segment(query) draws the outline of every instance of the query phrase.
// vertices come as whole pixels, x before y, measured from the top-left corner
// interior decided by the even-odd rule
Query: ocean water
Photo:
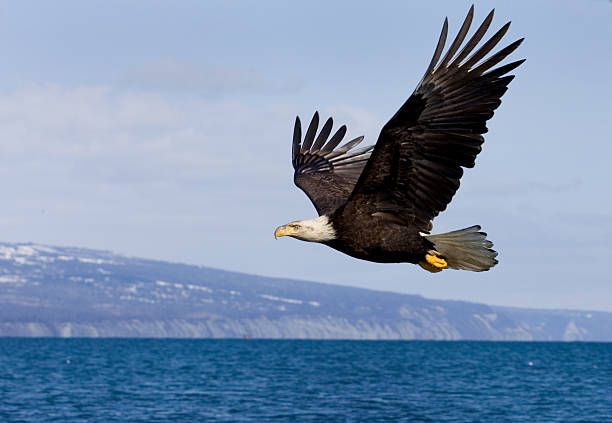
[[[22,339],[0,338],[0,422],[387,422],[612,422],[612,344],[582,343],[547,343],[332,341],[75,339]]]

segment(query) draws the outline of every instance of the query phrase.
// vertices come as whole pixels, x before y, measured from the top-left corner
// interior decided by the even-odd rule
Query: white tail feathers
[[[495,259],[497,252],[491,249],[494,243],[486,239],[487,234],[480,231],[481,227],[478,224],[467,228],[446,233],[440,234],[424,235],[424,237],[434,244],[435,251],[446,260],[449,268],[467,270],[480,272],[488,270],[499,262]]]

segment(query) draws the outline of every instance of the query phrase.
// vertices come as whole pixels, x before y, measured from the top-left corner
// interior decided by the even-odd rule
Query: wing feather
[[[480,41],[484,36],[490,25],[492,21],[494,13],[494,8],[487,16],[483,21],[483,22],[470,39],[466,44],[459,54],[451,61],[449,67],[460,67],[456,65],[462,62],[470,53]]]
[[[342,125],[332,137],[325,145],[322,150],[322,152],[327,153],[325,152],[330,152],[336,148],[343,138],[346,133],[347,129],[345,125]]]
[[[453,56],[457,51],[464,40],[468,32],[472,22],[474,10],[474,6],[472,5],[464,22],[462,26],[459,31],[457,36],[449,48],[449,49],[442,60],[438,65],[438,67],[445,67]],[[430,73],[427,71],[426,75]]]
[[[318,128],[319,118],[318,112],[315,113],[308,128],[302,145],[301,152],[303,153],[309,151],[311,147],[314,140],[315,135]]]
[[[336,150],[329,153],[325,155],[326,158],[331,159],[332,159],[345,154],[350,150],[357,145],[363,140],[363,136],[360,136],[348,142]]]
[[[330,117],[326,122],[320,132],[314,144],[311,148],[311,151],[314,152],[319,150],[327,140],[331,132],[333,125],[333,119]]]

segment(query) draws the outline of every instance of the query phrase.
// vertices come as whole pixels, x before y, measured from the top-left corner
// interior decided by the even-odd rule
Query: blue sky
[[[374,143],[380,128],[411,93],[430,60],[444,17],[448,15],[450,34],[455,35],[471,3],[451,0],[431,2],[305,2],[300,5],[291,2],[43,1],[0,2],[0,158],[0,187],[4,200],[0,215],[1,240],[101,248],[136,256],[191,263],[258,274],[285,277],[512,306],[612,310],[612,206],[609,183],[612,55],[612,4],[606,1],[478,2],[475,21],[481,21],[491,8],[496,8],[495,29],[512,20],[505,42],[527,37],[513,58],[526,58],[493,120],[474,169],[466,171],[460,190],[447,210],[434,221],[434,233],[481,224],[500,253],[500,263],[494,270],[480,274],[452,271],[432,275],[410,264],[384,265],[358,261],[323,246],[272,237],[276,225],[316,216],[308,199],[293,185],[289,143],[296,114],[308,121],[315,110],[348,127],[348,136],[366,135],[366,142]]]

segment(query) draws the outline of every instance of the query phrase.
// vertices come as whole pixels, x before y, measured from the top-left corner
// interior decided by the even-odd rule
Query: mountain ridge
[[[276,278],[179,263],[133,257],[102,250],[44,245],[33,243],[0,243],[0,336],[117,337],[187,337],[191,338],[230,337],[333,339],[431,339],[612,341],[612,313],[576,310],[545,310],[495,306],[458,300],[434,300],[413,294],[404,294],[282,278]]]

